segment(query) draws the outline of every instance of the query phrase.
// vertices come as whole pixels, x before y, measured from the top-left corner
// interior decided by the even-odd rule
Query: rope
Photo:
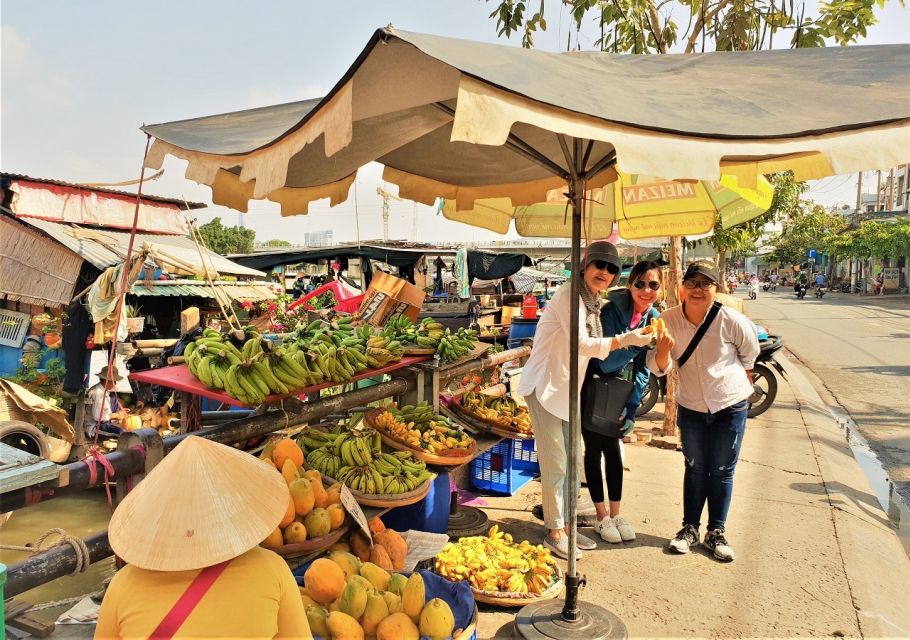
[[[52,528],[41,535],[34,544],[22,546],[16,545],[0,545],[0,549],[14,551],[26,552],[32,555],[46,551],[54,547],[69,544],[74,550],[76,557],[76,567],[73,573],[81,573],[86,571],[90,564],[90,557],[88,548],[82,539],[71,536],[64,530],[60,528]],[[60,538],[51,544],[47,543],[56,535]]]
[[[98,478],[96,464],[100,464],[104,470],[104,483],[109,506],[112,512],[114,509],[113,500],[110,488],[110,480],[117,474],[112,464],[105,456],[103,452],[95,444],[89,448],[86,457],[81,460],[88,466],[89,474],[89,486],[95,486]]]
[[[44,603],[40,604],[34,605],[27,610],[27,612],[38,611],[76,603],[86,598],[97,599],[104,595],[105,589],[100,589],[100,590],[82,595]]]

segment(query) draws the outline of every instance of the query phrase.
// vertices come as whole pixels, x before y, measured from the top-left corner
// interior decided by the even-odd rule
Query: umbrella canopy
[[[735,177],[723,175],[720,181],[673,181],[643,176],[631,176],[617,172],[617,179],[601,188],[587,191],[582,233],[585,238],[604,238],[611,235],[613,221],[617,222],[620,235],[626,240],[677,235],[693,235],[707,233],[715,227],[716,214],[720,214],[722,227],[728,228],[756,217],[770,208],[773,197],[773,186],[761,175],[755,189],[740,187]],[[513,208],[508,198],[476,200],[471,210],[458,211],[454,202],[446,202],[442,211],[446,218],[485,228],[500,233],[507,233],[513,220],[516,231],[524,237],[572,237],[572,218],[567,215],[569,204],[564,188],[548,191],[546,202]]]
[[[561,188],[571,176],[558,135],[583,141],[589,189],[609,182],[610,172],[598,174],[615,159],[618,169],[630,174],[719,181],[721,174],[737,176],[739,185],[754,189],[761,174],[790,168],[800,180],[906,163],[910,141],[910,102],[905,98],[910,69],[910,45],[642,56],[595,53],[551,53],[387,29],[378,30],[350,69],[326,98],[143,127],[156,139],[146,164],[157,169],[167,154],[188,160],[187,178],[212,186],[214,202],[246,212],[248,200],[266,198],[281,203],[283,215],[306,213],[308,202],[327,197],[335,204],[345,200],[357,169],[371,160],[385,164],[385,179],[400,186],[400,196],[431,205],[437,196],[456,201],[458,210],[471,209],[476,198],[509,197],[514,207],[545,201],[548,190]],[[837,95],[837,100],[818,100],[819,95]]]

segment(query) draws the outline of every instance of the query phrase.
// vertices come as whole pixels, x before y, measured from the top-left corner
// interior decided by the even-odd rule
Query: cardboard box
[[[390,275],[383,272],[377,272],[372,279],[363,301],[355,317],[375,326],[383,326],[389,318],[402,313],[412,321],[416,321],[425,297],[424,291],[402,279]]]

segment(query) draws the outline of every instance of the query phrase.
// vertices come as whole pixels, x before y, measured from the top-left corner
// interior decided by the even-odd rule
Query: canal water
[[[53,528],[61,528],[74,537],[83,538],[106,530],[111,514],[104,489],[81,492],[70,496],[51,499],[33,506],[14,511],[6,522],[0,526],[0,544],[22,546],[33,543],[46,531]],[[114,574],[114,563],[112,557],[91,565],[86,572],[58,579],[16,596],[16,598],[32,604],[40,604],[85,595],[100,589],[104,581]],[[32,612],[30,616],[42,621],[51,622],[73,605],[68,605]],[[9,567],[28,558],[29,554],[24,552],[0,550],[0,562]]]

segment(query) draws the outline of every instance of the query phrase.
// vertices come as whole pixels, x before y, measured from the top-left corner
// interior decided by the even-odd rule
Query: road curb
[[[878,502],[868,480],[848,445],[844,432],[811,382],[803,366],[792,356],[787,362],[788,381],[797,401],[825,488],[844,570],[850,589],[861,633],[865,637],[910,637],[910,609],[907,605],[907,589],[910,584],[910,561],[891,524]]]

